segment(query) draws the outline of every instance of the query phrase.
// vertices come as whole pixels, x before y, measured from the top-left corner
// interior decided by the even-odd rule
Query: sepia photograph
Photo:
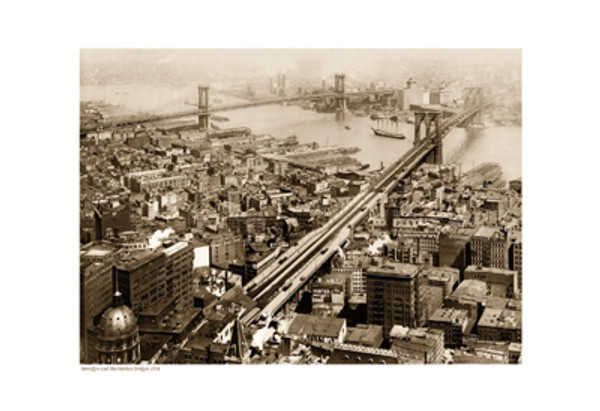
[[[600,59],[593,39],[600,37],[594,5],[581,1],[537,4],[508,0],[489,4],[471,0],[415,2],[376,0],[365,2],[306,0],[299,2],[221,0],[217,2],[106,0],[101,3],[33,1],[4,4],[3,35],[2,249],[3,381],[2,410],[44,410],[51,407],[89,411],[119,409],[296,410],[419,410],[594,409],[598,361],[593,349],[600,335],[594,321],[600,280],[593,265],[600,225],[595,217],[599,143],[593,122],[598,113]]]
[[[80,362],[88,364],[520,364],[522,355],[522,312],[521,49],[81,49],[80,60]]]

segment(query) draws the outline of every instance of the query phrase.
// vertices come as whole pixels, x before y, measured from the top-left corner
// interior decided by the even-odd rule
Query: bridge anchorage
[[[443,137],[440,122],[442,112],[438,110],[419,110],[414,112],[414,147],[421,145],[421,125],[423,124],[424,135],[423,139],[430,138],[433,140],[434,148],[425,160],[427,163],[434,164],[443,164],[443,146],[442,141]]]
[[[209,126],[209,120],[210,116],[209,109],[209,85],[198,85],[198,123],[200,131],[206,131]]]
[[[463,94],[464,108],[466,110],[473,108],[480,107],[484,104],[484,91],[483,87],[466,87]],[[466,125],[472,124],[479,125],[483,124],[481,110],[479,110],[474,116],[469,119]]]

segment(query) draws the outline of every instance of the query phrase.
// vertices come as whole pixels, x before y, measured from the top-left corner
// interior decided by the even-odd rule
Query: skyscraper
[[[386,262],[386,265],[379,267],[372,267],[366,272],[367,282],[367,323],[383,325],[384,336],[388,336],[393,326],[398,325],[417,327],[427,320],[420,318],[421,310],[419,306],[422,299],[422,279],[419,274],[419,266],[400,263]]]

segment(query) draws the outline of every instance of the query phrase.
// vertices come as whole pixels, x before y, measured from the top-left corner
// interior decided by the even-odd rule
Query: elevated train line
[[[441,148],[437,139],[442,139],[455,127],[468,121],[492,103],[488,102],[476,107],[472,107],[465,110],[440,124],[439,130],[431,131],[428,124],[427,137],[420,141],[386,169],[370,186],[358,195],[323,226],[304,237],[299,244],[280,256],[267,270],[247,284],[244,288],[248,295],[255,299],[261,309],[246,313],[242,318],[244,323],[249,324],[260,316],[272,316],[298,291],[347,238],[352,229],[358,222],[367,217],[368,210],[390,193],[399,179],[404,178],[425,161],[431,161],[433,153]]]

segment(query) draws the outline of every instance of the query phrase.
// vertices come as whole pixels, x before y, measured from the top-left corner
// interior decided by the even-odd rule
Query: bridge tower
[[[205,85],[198,85],[198,108],[199,112],[198,116],[198,120],[199,130],[203,131],[207,130],[209,126],[209,119],[210,115],[208,111],[209,105],[209,86]]]
[[[336,110],[341,111],[346,111],[346,100],[344,96],[345,92],[345,74],[341,73],[335,73],[335,85],[334,89],[336,94],[337,94],[336,99]]]
[[[435,147],[430,156],[425,160],[429,163],[438,164],[443,164],[443,155],[442,132],[440,124],[441,115],[441,111],[437,110],[420,110],[414,112],[414,145],[416,146],[421,143],[421,125],[424,125],[425,134],[424,139],[431,139],[435,146]]]
[[[464,108],[465,110],[483,105],[484,99],[483,91],[483,87],[466,87],[463,94]],[[482,124],[482,112],[479,110],[471,120],[471,123],[478,124]]]
[[[277,90],[278,96],[283,97],[287,96],[286,95],[287,82],[286,73],[281,73],[279,74],[278,75]]]

